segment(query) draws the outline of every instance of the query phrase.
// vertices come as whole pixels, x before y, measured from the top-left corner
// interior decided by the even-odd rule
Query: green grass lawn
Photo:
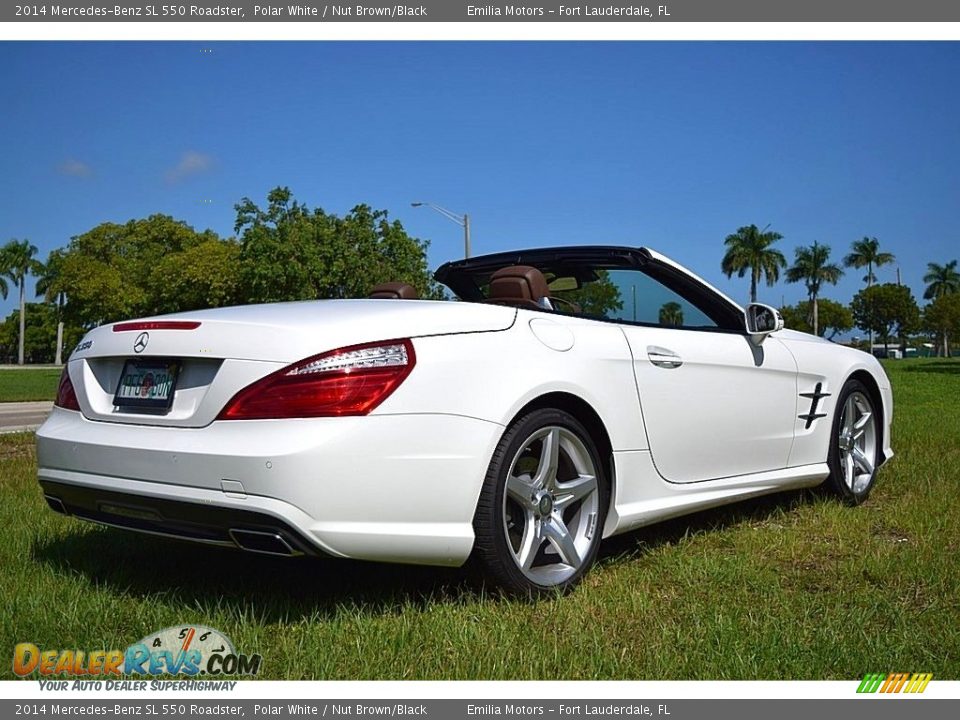
[[[56,393],[61,370],[56,368],[25,368],[23,369],[0,369],[0,402],[54,400]]]
[[[960,361],[916,360],[888,363],[895,390],[895,460],[883,469],[870,501],[852,509],[814,492],[790,493],[692,516],[608,541],[599,564],[572,596],[533,603],[489,597],[466,580],[464,571],[332,561],[275,560],[98,528],[48,512],[34,479],[35,462],[32,435],[0,436],[0,653],[0,677],[10,677],[13,644],[26,640],[48,648],[123,648],[154,630],[180,623],[203,623],[224,631],[242,652],[263,654],[262,677],[335,679],[859,679],[865,672],[932,672],[936,678],[960,679],[960,421]]]

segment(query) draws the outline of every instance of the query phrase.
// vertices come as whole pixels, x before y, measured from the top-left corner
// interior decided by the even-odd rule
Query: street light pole
[[[465,258],[471,257],[471,246],[470,219],[468,214],[459,215],[440,206],[427,202],[412,202],[411,207],[428,207],[454,222],[462,227],[464,231],[464,250]]]

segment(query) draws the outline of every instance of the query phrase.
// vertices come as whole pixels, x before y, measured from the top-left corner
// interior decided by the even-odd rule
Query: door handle
[[[674,369],[680,367],[683,362],[679,355],[668,349],[656,346],[648,346],[647,349],[648,358],[653,365],[667,369]]]

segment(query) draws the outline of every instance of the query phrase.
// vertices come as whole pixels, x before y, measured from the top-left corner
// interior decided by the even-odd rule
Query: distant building
[[[895,359],[914,358],[922,356],[918,349],[913,347],[908,347],[903,350],[897,345],[891,344],[886,346],[882,344],[875,343],[870,350],[875,357],[882,359]]]

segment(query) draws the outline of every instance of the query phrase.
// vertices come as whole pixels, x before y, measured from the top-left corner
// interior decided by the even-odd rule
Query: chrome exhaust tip
[[[57,497],[45,494],[44,498],[50,508],[56,512],[65,515],[69,515],[62,501]]]
[[[230,537],[239,548],[246,551],[269,555],[290,557],[303,554],[293,547],[280,533],[272,531],[259,531],[235,528],[231,528],[228,532]]]

